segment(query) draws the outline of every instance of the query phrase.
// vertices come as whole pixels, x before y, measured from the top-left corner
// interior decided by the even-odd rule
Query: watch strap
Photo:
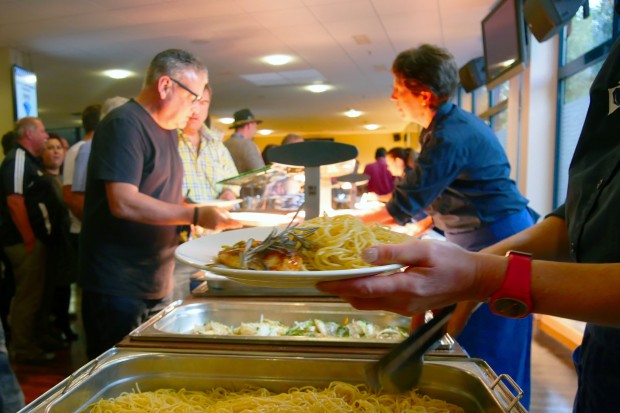
[[[508,317],[517,318],[523,318],[530,314],[532,309],[531,292],[531,262],[532,258],[531,254],[515,251],[510,251],[507,253],[508,259],[508,265],[505,277],[501,286],[490,298],[489,303],[492,311],[496,314]]]

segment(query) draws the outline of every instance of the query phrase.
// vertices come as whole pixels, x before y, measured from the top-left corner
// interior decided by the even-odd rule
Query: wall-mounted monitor
[[[492,89],[524,70],[527,59],[526,55],[527,47],[525,22],[523,16],[523,7],[522,0],[501,0],[482,21],[482,36],[483,40],[487,89]]]
[[[28,116],[38,117],[37,90],[37,79],[36,74],[14,64],[12,67],[13,94],[13,98],[15,121]]]

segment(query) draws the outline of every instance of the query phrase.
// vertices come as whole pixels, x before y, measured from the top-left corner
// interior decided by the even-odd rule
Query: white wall
[[[512,168],[513,178],[517,181],[520,191],[531,201],[530,205],[543,216],[551,211],[553,206],[553,188],[554,174],[557,97],[558,35],[542,44],[530,35],[530,59],[524,72],[510,81],[510,91],[508,107],[508,128],[507,151]]]

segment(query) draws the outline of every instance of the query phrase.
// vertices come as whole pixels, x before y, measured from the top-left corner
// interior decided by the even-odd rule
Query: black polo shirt
[[[568,227],[570,255],[575,262],[586,263],[620,263],[620,41],[616,41],[610,54],[590,89],[590,104],[581,134],[570,167],[566,203],[552,213],[565,219]],[[616,411],[618,407],[617,396],[620,391],[620,329],[588,324],[576,366],[580,376],[575,411]],[[579,300],[579,296],[566,298],[568,300]],[[582,283],[589,282],[586,277]]]

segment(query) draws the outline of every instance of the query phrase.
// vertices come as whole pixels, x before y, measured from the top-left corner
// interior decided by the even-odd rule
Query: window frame
[[[614,1],[614,7],[612,27],[612,37],[569,62],[564,62],[568,40],[567,37],[568,24],[563,27],[560,33],[559,43],[558,64],[558,77],[556,111],[556,124],[554,152],[554,159],[553,195],[552,204],[554,210],[560,205],[558,193],[560,180],[561,123],[562,105],[566,90],[566,85],[567,79],[591,66],[596,64],[605,59],[608,55],[613,45],[620,35],[620,18],[616,10],[616,1]],[[581,12],[581,7],[577,13]]]

